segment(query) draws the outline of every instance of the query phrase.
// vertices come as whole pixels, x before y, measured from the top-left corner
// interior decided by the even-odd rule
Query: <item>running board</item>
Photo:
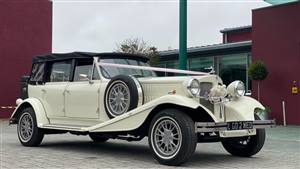
[[[140,123],[144,121],[133,121],[132,123],[132,118],[136,116],[136,119],[143,119],[147,116],[150,111],[151,107],[147,107],[143,109],[139,107],[133,110],[111,119],[104,122],[100,122],[97,124],[89,126],[77,125],[57,124],[46,124],[41,126],[40,128],[52,129],[69,131],[88,132],[113,132],[128,131],[136,129],[137,127],[141,125]],[[122,127],[126,125],[126,128]]]
[[[83,126],[75,125],[77,126],[72,125],[60,124],[47,124],[45,125],[44,125],[40,128],[51,129],[61,130],[74,131],[85,132],[87,127],[91,127],[89,126]]]

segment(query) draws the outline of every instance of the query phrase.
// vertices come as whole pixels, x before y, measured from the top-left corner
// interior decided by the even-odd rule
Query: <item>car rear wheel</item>
[[[158,113],[153,119],[150,126],[149,130],[148,139],[150,148],[152,153],[154,157],[158,162],[162,164],[176,166],[181,164],[187,161],[191,157],[195,150],[197,142],[197,136],[195,132],[194,122],[191,118],[182,112],[178,110],[174,109],[165,109]]]
[[[235,156],[248,157],[252,156],[258,153],[262,148],[264,144],[265,140],[265,129],[256,129],[256,135],[247,137],[237,138],[232,138],[221,142],[226,151]],[[259,117],[255,115],[255,119],[259,121]]]
[[[18,137],[22,145],[27,146],[38,146],[42,142],[44,135],[43,130],[37,127],[37,125],[35,113],[33,109],[31,108],[25,108],[21,113],[19,118],[18,120],[18,124],[17,129]]]

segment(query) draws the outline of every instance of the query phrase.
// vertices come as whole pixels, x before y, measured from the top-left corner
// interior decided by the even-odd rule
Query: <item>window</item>
[[[149,70],[145,70],[130,68],[125,68],[106,66],[100,66],[101,71],[102,75],[106,78],[111,78],[118,75],[130,75],[138,77],[147,77],[156,76],[155,72]],[[149,66],[148,64],[139,60],[129,59],[121,59],[118,58],[114,59],[101,59],[100,62],[105,63],[121,64],[125,65],[144,66]]]
[[[44,75],[45,63],[35,63],[32,68],[31,75],[29,82],[31,84],[40,84],[44,82]]]
[[[85,81],[89,80],[89,78],[92,72],[92,62],[90,61],[78,61],[76,66],[75,68],[74,77],[74,81]]]
[[[206,72],[210,72],[211,71],[213,66],[214,66],[214,60],[213,62],[214,58],[212,57],[197,57],[199,58],[195,58],[189,59],[189,70],[196,71]]]
[[[237,54],[231,55],[221,56],[219,62],[219,74],[222,79],[224,83],[224,84],[228,85],[229,84],[235,80],[239,80],[243,81],[246,86],[247,84],[247,80],[246,76],[247,72],[247,63],[248,63],[247,59],[247,54],[243,53],[244,54]]]
[[[170,61],[164,61],[160,62],[158,66],[164,68],[177,69],[179,68],[179,64],[178,60],[172,60]],[[159,76],[175,76],[176,74],[177,73],[167,72],[159,72],[159,74],[158,72]]]
[[[95,80],[99,79],[99,76],[97,71],[94,67],[94,71],[93,68],[93,61],[89,60],[79,60],[75,68],[74,77],[74,81],[88,81],[90,79],[92,72],[93,74],[93,75],[92,79]]]
[[[52,82],[61,82],[70,81],[71,64],[71,60],[69,61],[56,62],[52,64],[51,69],[49,81]]]

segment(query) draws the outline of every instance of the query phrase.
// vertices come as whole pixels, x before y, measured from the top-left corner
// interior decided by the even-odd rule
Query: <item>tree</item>
[[[259,82],[257,83],[258,87],[258,99],[260,102],[260,82],[266,79],[268,75],[267,67],[266,66],[262,61],[258,60],[259,61],[254,62],[249,66],[248,73],[250,79]]]
[[[160,59],[159,52],[158,52],[156,47],[152,46],[149,50],[150,50],[148,54],[147,54],[150,61],[150,65],[153,66],[158,66],[158,65],[160,61]]]
[[[143,39],[139,38],[134,38],[130,39],[130,38],[125,40],[119,44],[117,44],[117,47],[116,52],[126,53],[135,54],[140,54],[144,55],[148,57],[150,61],[150,65],[153,66],[157,66],[159,62],[159,52],[158,52],[156,47],[152,46],[149,46]]]

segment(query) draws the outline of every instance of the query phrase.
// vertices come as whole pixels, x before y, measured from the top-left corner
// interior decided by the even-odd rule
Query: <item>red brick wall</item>
[[[45,0],[28,0],[24,1],[16,0],[10,0],[8,1],[0,1],[0,75],[1,79],[0,84],[0,118],[9,117],[13,109],[2,108],[5,106],[15,105],[15,100],[20,96],[20,77],[23,75],[29,74],[31,67],[31,62],[32,56],[51,52],[52,48],[52,2]]]
[[[291,93],[291,88],[294,80],[296,80],[299,88],[300,86],[300,11],[300,2],[289,4],[287,5],[254,10],[252,14],[253,21],[252,26],[252,35],[253,43],[252,50],[253,60],[260,60],[264,61],[268,68],[269,72],[268,78],[262,82],[261,89],[261,101],[266,105],[270,106],[272,110],[271,117],[277,119],[277,122],[282,124],[283,119],[282,110],[282,101],[285,101],[286,105],[286,114],[287,124],[294,125],[300,125],[300,92],[296,95]],[[256,96],[257,90],[256,83],[253,83],[254,93],[253,95]]]

